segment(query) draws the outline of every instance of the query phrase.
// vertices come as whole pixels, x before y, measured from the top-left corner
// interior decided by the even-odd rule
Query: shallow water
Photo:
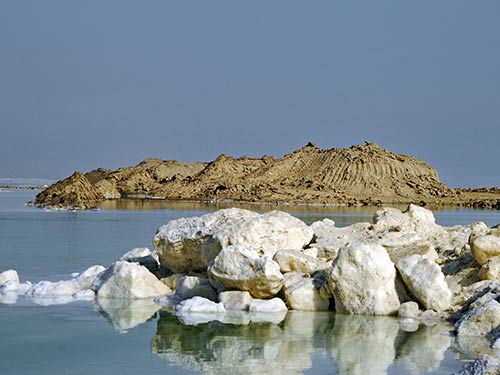
[[[325,313],[289,313],[280,324],[250,323],[246,325],[225,325],[215,321],[194,325],[192,320],[180,320],[169,312],[160,310],[152,301],[121,303],[107,301],[83,302],[45,306],[40,305],[51,301],[31,301],[20,298],[16,304],[0,303],[0,374],[7,374],[151,374],[162,373],[186,374],[195,371],[218,373],[287,373],[392,374],[419,373],[448,374],[460,369],[465,361],[477,355],[477,342],[460,342],[446,334],[450,327],[441,325],[433,327],[406,325],[394,318],[348,317]],[[24,206],[24,202],[33,199],[35,191],[0,191],[0,270],[17,269],[23,281],[70,279],[72,272],[79,272],[94,264],[108,265],[132,247],[150,246],[155,229],[173,218],[203,214],[220,207],[204,204],[165,204],[161,207],[137,202],[134,210],[117,207],[87,212],[46,211]],[[343,226],[358,221],[370,221],[375,209],[339,207],[281,207],[308,222],[328,217]],[[481,220],[491,226],[500,223],[500,211],[448,210],[435,213],[437,222],[444,225],[467,224]],[[263,211],[277,207],[251,205],[255,210]]]

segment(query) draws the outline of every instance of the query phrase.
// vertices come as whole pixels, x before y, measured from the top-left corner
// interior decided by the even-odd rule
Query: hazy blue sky
[[[1,1],[0,10],[0,177],[35,177],[62,178],[77,170],[87,171],[99,166],[114,168],[134,164],[147,157],[207,162],[222,153],[238,156],[283,155],[313,140],[322,148],[343,147],[371,140],[390,150],[422,158],[438,169],[442,180],[452,186],[500,186],[500,1],[485,1],[291,1],[232,1],[44,1]]]

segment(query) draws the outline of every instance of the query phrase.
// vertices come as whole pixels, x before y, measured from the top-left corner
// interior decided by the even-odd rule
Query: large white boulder
[[[470,236],[469,242],[473,256],[480,265],[484,265],[489,259],[496,256],[500,256],[500,230],[491,230],[488,234],[484,235],[476,235],[475,233]]]
[[[55,282],[47,281],[41,281],[35,284],[27,291],[26,295],[37,299],[54,297],[65,296],[72,296],[76,293],[83,290],[89,289],[98,275],[102,273],[105,269],[103,266],[97,265],[89,268],[75,278],[68,280],[63,280]]]
[[[431,261],[425,256],[414,254],[400,260],[397,264],[397,268],[405,284],[409,290],[425,308],[440,311],[446,310],[451,307],[452,294],[445,280],[445,277],[440,268],[437,264]]]
[[[375,226],[378,230],[385,229],[395,230],[401,232],[412,233],[416,233],[422,236],[428,236],[440,231],[441,231],[441,227],[435,223],[435,219],[432,211],[416,205],[410,204],[406,211],[402,212],[395,208],[384,208],[376,212],[374,216]]]
[[[290,309],[301,311],[328,311],[329,305],[329,300],[322,298],[313,278],[309,277],[309,275],[305,276],[298,274],[299,277],[288,278],[285,274],[285,282],[283,288],[285,300]]]
[[[210,278],[222,284],[228,289],[235,289],[243,291],[248,291],[254,298],[268,298],[277,294],[280,290],[283,284],[283,275],[281,274],[279,265],[269,257],[265,256],[261,256],[253,249],[246,246],[230,246],[223,249],[217,256],[208,269],[208,274]]]
[[[350,314],[385,315],[393,314],[398,311],[400,304],[395,286],[396,270],[386,251],[382,246],[375,244],[358,244],[342,248],[328,275],[330,287],[334,296],[336,312]]]
[[[232,208],[218,211],[198,217],[184,218],[174,220],[159,228],[153,240],[154,246],[158,253],[161,264],[176,272],[205,271],[209,263],[219,253],[222,248],[232,245],[245,245],[265,255],[273,256],[278,249],[301,249],[311,241],[314,232],[303,222],[286,213],[278,211],[273,211],[261,214],[239,208]]]
[[[130,263],[126,261],[118,261],[103,272],[93,281],[92,288],[96,293],[99,298],[146,298],[169,294],[173,292],[163,283],[162,283],[146,268],[136,263]]]

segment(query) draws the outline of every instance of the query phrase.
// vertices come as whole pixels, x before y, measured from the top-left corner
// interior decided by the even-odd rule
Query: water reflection
[[[416,375],[438,369],[444,358],[446,352],[452,343],[452,337],[447,332],[451,327],[440,325],[432,326],[420,325],[417,331],[411,332],[400,331],[396,346],[398,349],[397,357],[395,363],[407,373]]]
[[[151,344],[152,352],[164,359],[188,370],[196,370],[210,373],[225,374],[284,373],[288,374],[299,373],[316,366],[312,361],[318,354],[323,358],[329,358],[327,372],[342,374],[384,374],[393,373],[391,369],[413,374],[437,371],[442,364],[446,352],[450,347],[453,338],[443,333],[451,328],[441,324],[431,327],[420,325],[415,332],[403,331],[397,319],[388,317],[344,316],[327,313],[288,313],[284,321],[279,324],[251,322],[245,325],[226,324],[216,321],[194,325],[184,325],[173,313],[161,311],[156,334]]]
[[[125,331],[143,323],[156,316],[157,311],[161,308],[155,303],[153,299],[112,299],[100,298],[96,300],[95,306],[97,311],[118,331]]]
[[[221,209],[235,207],[262,212],[277,210],[288,212],[298,217],[307,222],[311,222],[325,218],[330,218],[334,217],[336,222],[340,223],[367,222],[372,221],[374,213],[381,208],[377,207],[359,206],[350,207],[346,206],[310,205],[280,204],[247,203],[231,202],[174,201],[154,200],[124,199],[106,201],[102,202],[99,207],[106,210],[155,210],[162,209],[180,211],[198,212],[200,215],[204,212],[215,211]],[[397,208],[405,209],[407,205]]]

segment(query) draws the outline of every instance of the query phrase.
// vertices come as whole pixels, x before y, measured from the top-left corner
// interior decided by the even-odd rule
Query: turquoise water
[[[43,306],[21,298],[14,304],[0,303],[0,374],[187,374],[199,371],[215,373],[261,373],[362,374],[366,373],[411,374],[425,373],[448,374],[460,369],[465,361],[477,355],[473,345],[458,342],[447,334],[450,326],[404,326],[394,318],[346,317],[325,313],[291,313],[279,324],[224,325],[217,322],[195,325],[184,325],[171,313],[161,310],[150,301],[117,306],[95,302],[77,302],[61,305]],[[22,281],[31,281],[69,279],[72,272],[79,272],[96,263],[107,266],[131,248],[149,246],[157,228],[169,220],[185,216],[200,215],[216,208],[205,204],[164,204],[160,208],[139,202],[88,212],[46,211],[25,206],[24,202],[32,200],[36,191],[0,191],[0,271],[11,268],[18,270]],[[358,221],[370,221],[374,210],[357,208],[291,207],[285,208],[308,222],[328,217],[343,225]],[[500,223],[500,211],[452,210],[436,212],[437,222],[444,225],[467,224],[480,220],[492,225]],[[259,210],[276,208],[271,206],[251,206]]]

